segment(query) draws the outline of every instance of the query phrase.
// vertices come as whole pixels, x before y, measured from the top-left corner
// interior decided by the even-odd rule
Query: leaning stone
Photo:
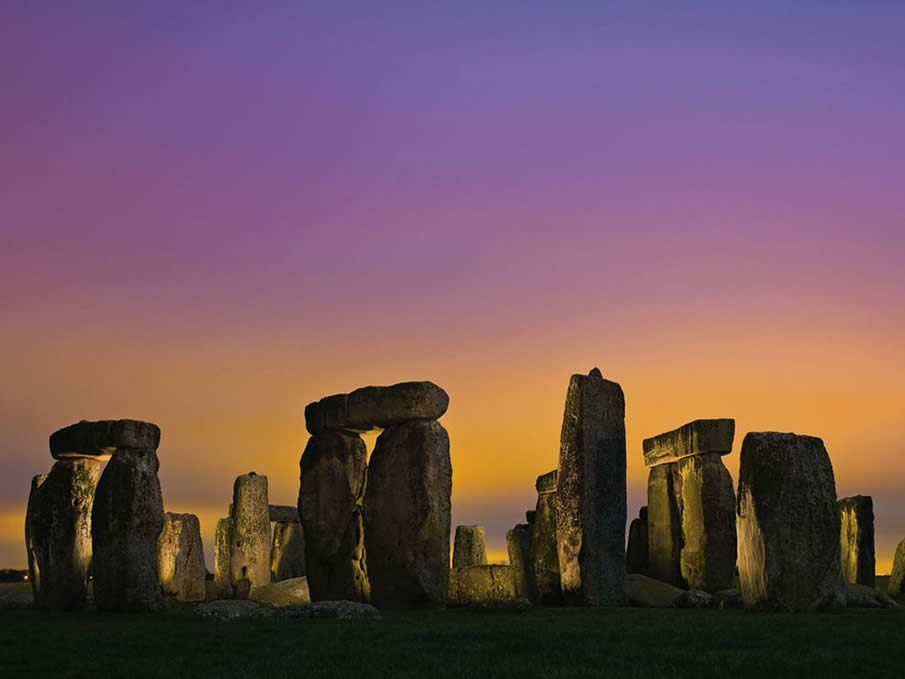
[[[440,607],[445,603],[448,586],[452,475],[448,434],[442,425],[432,420],[417,420],[389,427],[378,437],[371,457],[364,503],[365,537],[373,603],[380,608]]]
[[[86,457],[108,460],[117,448],[157,449],[160,441],[160,428],[155,424],[134,420],[112,420],[94,422],[82,421],[59,430],[51,435],[49,442],[51,454],[55,459],[78,458]]]
[[[163,503],[158,476],[159,461],[153,448],[135,449],[121,448],[116,450],[98,482],[92,514],[93,576],[95,601],[98,609],[108,611],[125,611],[157,609],[162,602],[157,555],[158,539],[164,524]]]
[[[895,553],[892,572],[888,584],[887,592],[892,597],[902,597],[905,593],[905,538],[898,545]]]
[[[30,500],[30,536],[39,582],[35,603],[38,608],[50,610],[77,610],[85,607],[87,600],[89,571],[92,561],[92,509],[95,499],[95,491],[100,473],[100,462],[92,459],[57,460],[42,484],[35,489]]]
[[[233,512],[234,523],[231,556],[232,577],[234,581],[248,578],[252,589],[271,583],[271,538],[270,515],[268,500],[268,481],[266,476],[251,472],[236,478],[234,483]]]
[[[222,600],[237,599],[231,564],[231,553],[235,522],[233,518],[229,516],[218,521],[215,534],[214,569],[214,587],[217,598]]]
[[[337,619],[380,620],[382,616],[377,608],[369,604],[351,601],[321,601],[303,606],[288,606],[274,611],[274,616],[278,618],[306,618]]]
[[[726,455],[731,451],[734,437],[735,423],[734,419],[714,419],[696,420],[672,431],[643,440],[644,462],[649,467],[672,462],[691,456],[706,454]]]
[[[251,593],[250,598],[259,603],[274,608],[282,608],[288,606],[308,605],[312,602],[306,577],[298,577],[254,588]]]
[[[682,514],[680,505],[682,500],[681,479],[674,463],[652,467],[649,473],[647,498],[648,502],[648,563],[647,574],[654,579],[684,588],[686,584],[681,572],[681,554],[683,545],[682,528]]]
[[[306,574],[313,600],[349,600],[368,601],[370,597],[370,586],[365,558],[364,535],[361,507],[365,488],[367,469],[367,453],[364,443],[358,435],[338,432],[327,432],[310,437],[300,461],[300,487],[298,508],[305,538]]]
[[[470,604],[471,602],[495,599],[517,599],[512,568],[507,565],[481,565],[449,570],[449,588],[448,601],[450,606],[460,606]]]
[[[742,447],[739,476],[738,511],[739,556],[738,561],[741,590],[746,606],[794,612],[845,606],[845,591],[841,567],[840,544],[840,523],[832,464],[821,439],[813,437],[765,432],[747,434]]]
[[[623,584],[625,565],[626,494],[625,405],[623,393],[619,384],[604,379],[595,367],[588,375],[573,375],[569,385],[563,421],[556,498],[557,532],[561,586],[567,602],[592,606],[621,605],[626,602]]]
[[[507,547],[510,563],[512,567],[514,586],[517,597],[536,601],[537,596],[536,585],[534,577],[531,554],[531,527],[527,524],[518,524],[512,529],[506,532]]]
[[[269,518],[271,522],[280,523],[298,522],[299,520],[298,508],[294,506],[269,505]]]
[[[31,523],[33,520],[38,489],[47,478],[47,474],[40,474],[33,477],[27,503],[25,526],[25,535],[27,555],[28,572],[32,590],[33,601],[37,602],[39,598],[40,580],[40,572],[35,555],[34,543],[32,535]]]
[[[305,543],[303,530],[299,521],[279,522],[274,524],[273,539],[271,550],[271,577],[274,582],[305,576]]]
[[[456,527],[452,564],[452,568],[458,568],[476,565],[482,565],[487,563],[486,544],[486,534],[484,526],[478,525],[460,525]]]
[[[674,602],[674,606],[678,608],[694,608],[699,609],[710,608],[716,605],[716,603],[713,595],[704,591],[696,589],[692,589],[682,593]]]
[[[532,608],[532,604],[530,600],[523,597],[512,599],[494,599],[474,601],[468,604],[467,609],[483,612],[522,613],[526,612]]]
[[[363,432],[378,428],[382,429],[417,419],[435,420],[440,418],[448,409],[449,397],[444,390],[431,381],[406,382],[384,387],[371,386],[362,388],[349,393],[330,396],[308,405],[305,410],[306,426],[311,434],[341,430]]]
[[[642,506],[639,512],[639,517],[632,520],[629,529],[628,543],[626,553],[626,573],[646,574],[648,569],[648,506]]]
[[[239,619],[269,617],[273,615],[273,610],[261,606],[256,602],[248,600],[218,600],[195,606],[194,612],[197,616],[223,621],[231,621]]]
[[[872,587],[851,583],[846,583],[845,588],[845,595],[846,607],[851,608],[897,608],[902,607],[887,595]]]
[[[875,566],[874,521],[873,503],[871,496],[857,496],[844,498],[838,502],[841,524],[840,546],[842,559],[843,578],[848,583],[854,583],[872,588],[876,585]]]
[[[206,572],[199,520],[194,514],[179,514],[167,512],[164,516],[164,522],[158,541],[158,565],[160,581],[164,597],[184,602],[204,601],[206,597]]]
[[[535,520],[531,525],[531,555],[534,580],[538,601],[545,605],[555,605],[561,603],[562,599],[559,570],[559,560],[557,548],[555,498],[557,471],[538,477],[536,485],[538,492]]]
[[[628,600],[632,605],[659,608],[669,608],[674,606],[676,601],[685,591],[672,585],[640,574],[627,574],[625,578],[625,589]]]

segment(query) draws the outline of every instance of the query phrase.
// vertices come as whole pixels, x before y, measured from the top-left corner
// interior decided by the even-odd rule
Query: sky
[[[485,524],[492,559],[505,560],[505,532],[535,504],[535,477],[556,467],[568,376],[598,367],[626,392],[629,516],[646,501],[641,440],[700,417],[735,417],[738,435],[726,464],[736,479],[741,442],[746,431],[791,431],[823,437],[833,463],[838,495],[871,494],[875,502],[878,573],[888,572],[896,545],[905,535],[905,190],[905,41],[905,5],[897,1],[708,2],[97,2],[65,3],[12,0],[0,4],[0,295],[0,567],[24,567],[24,509],[31,476],[50,469],[48,434],[80,419],[136,418],[161,425],[160,476],[167,510],[198,513],[210,567],[215,521],[226,514],[234,477],[252,470],[269,477],[271,503],[295,504],[306,403],[360,386],[429,378],[449,391],[454,524]]]

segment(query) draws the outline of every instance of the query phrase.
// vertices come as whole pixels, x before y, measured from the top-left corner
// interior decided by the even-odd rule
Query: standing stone
[[[184,602],[204,601],[206,597],[206,573],[199,518],[192,514],[179,514],[167,512],[164,516],[164,523],[158,541],[158,569],[164,597]]]
[[[888,584],[888,595],[892,597],[900,597],[905,595],[905,538],[898,545],[895,553],[892,572]]]
[[[158,476],[159,463],[155,450],[151,448],[136,449],[119,448],[113,454],[98,482],[92,516],[91,532],[94,556],[94,592],[98,610],[123,611],[152,609],[158,607],[162,601],[157,556],[158,539],[164,523],[163,503]]]
[[[597,606],[626,604],[623,585],[625,565],[625,529],[627,516],[625,430],[624,423],[625,405],[623,392],[619,384],[604,379],[595,367],[587,376],[573,374],[569,385],[563,421],[556,502],[558,550],[562,590],[568,602]]]
[[[274,583],[290,579],[306,576],[305,559],[305,548],[304,533],[299,521],[288,521],[274,523],[272,550],[271,548],[271,578]]]
[[[57,460],[44,482],[34,489],[30,504],[30,538],[34,555],[35,568],[39,582],[36,601],[37,607],[49,610],[77,610],[85,607],[87,600],[88,576],[92,561],[92,511],[101,463],[94,459],[76,459]]]
[[[735,514],[736,500],[731,476],[722,461],[720,453],[709,453],[681,459],[675,466],[675,472],[681,484],[681,509],[682,545],[680,557],[681,576],[690,589],[714,592],[733,588],[737,556],[737,543]]]
[[[271,522],[278,523],[299,522],[298,508],[295,506],[269,505],[269,518]]]
[[[871,497],[859,495],[842,499],[838,502],[841,524],[840,546],[841,550],[843,578],[848,583],[875,587],[875,558],[873,502]]]
[[[680,507],[682,497],[680,477],[674,463],[652,467],[649,473],[648,488],[648,575],[653,579],[684,588],[688,587],[681,574],[681,553],[683,545],[681,512]]]
[[[538,600],[545,605],[554,605],[562,602],[557,543],[555,502],[558,474],[557,469],[536,478],[536,489],[538,493],[534,521],[531,525],[532,565]]]
[[[487,564],[486,543],[486,534],[484,526],[476,525],[459,525],[456,529],[452,564],[455,568]]]
[[[324,432],[311,436],[300,460],[300,488],[298,508],[305,538],[306,572],[312,600],[348,600],[366,602],[370,599],[370,586],[365,558],[364,537],[361,509],[367,475],[367,453],[364,443],[358,435],[344,432]]]
[[[626,572],[632,574],[646,574],[648,569],[648,506],[642,506],[639,512],[639,518],[633,519],[630,525],[626,558]]]
[[[34,519],[35,505],[37,501],[37,491],[47,478],[47,474],[40,474],[33,477],[27,504],[25,526],[25,536],[29,577],[33,594],[33,600],[36,604],[39,600],[40,578],[40,572],[36,559],[31,524]]]
[[[231,566],[234,582],[247,579],[251,588],[270,584],[271,549],[270,510],[268,499],[268,484],[267,477],[251,473],[239,476],[234,482],[233,511],[234,526],[231,553]]]
[[[537,599],[537,592],[533,569],[531,553],[531,527],[527,524],[517,524],[514,528],[508,531],[506,535],[507,547],[512,573],[516,596],[534,601]]]
[[[766,432],[747,434],[741,452],[738,500],[739,572],[741,589],[746,606],[787,611],[807,611],[845,606],[845,594],[840,552],[840,520],[837,505],[833,469],[822,440],[814,437]]]
[[[215,535],[214,572],[214,585],[217,599],[235,599],[237,593],[233,576],[231,561],[233,538],[235,530],[235,520],[230,516],[217,521]]]
[[[444,427],[434,420],[415,420],[389,427],[378,437],[371,459],[364,505],[365,531],[373,603],[378,607],[399,608],[439,606],[445,604],[448,590],[450,556],[449,552],[452,475],[448,435]]]

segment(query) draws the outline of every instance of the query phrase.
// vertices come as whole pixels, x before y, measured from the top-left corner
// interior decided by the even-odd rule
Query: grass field
[[[225,623],[199,618],[179,611],[158,615],[107,615],[94,612],[51,614],[30,610],[0,610],[0,675],[4,677],[264,677],[272,679],[287,677],[534,677],[759,677],[905,677],[905,610],[849,610],[829,615],[769,615],[738,611],[627,609],[537,609],[521,614],[459,610],[397,613],[385,612],[381,621],[293,620],[248,620]]]

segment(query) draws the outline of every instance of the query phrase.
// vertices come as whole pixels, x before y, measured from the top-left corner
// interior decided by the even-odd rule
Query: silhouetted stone
[[[559,560],[557,547],[555,502],[557,471],[555,470],[537,478],[536,487],[538,491],[535,520],[531,525],[531,555],[535,586],[539,603],[546,605],[554,605],[562,602],[562,595],[559,572]]]
[[[33,490],[30,500],[30,536],[39,583],[35,601],[37,607],[49,610],[78,610],[86,606],[89,568],[92,562],[92,508],[101,465],[96,459],[73,459],[56,461],[43,483]]]
[[[467,605],[473,602],[497,599],[516,599],[516,594],[512,567],[507,565],[482,565],[453,569],[449,570],[449,586],[448,601],[451,606]]]
[[[681,487],[681,478],[674,463],[657,466],[650,469],[648,483],[648,563],[647,574],[654,579],[684,588],[686,584],[681,572],[681,553],[683,545],[681,505],[682,494]]]
[[[271,553],[271,577],[274,582],[305,576],[305,550],[304,533],[299,521],[274,523],[273,538]]]
[[[841,551],[843,579],[848,582],[873,588],[875,584],[875,558],[873,502],[871,497],[860,495],[843,499],[838,502],[841,524]]]
[[[486,546],[486,534],[484,526],[476,525],[460,525],[456,527],[452,564],[453,568],[458,568],[476,565],[482,565],[487,563]]]
[[[164,597],[185,602],[204,601],[206,596],[205,578],[206,572],[202,542],[198,517],[192,514],[179,514],[167,512],[164,516],[164,522],[158,541],[158,565],[160,581]]]
[[[526,510],[525,517],[526,515],[526,521],[529,525],[533,524],[536,519],[536,510]]]
[[[40,474],[33,477],[27,503],[25,526],[25,534],[29,580],[31,584],[33,599],[36,605],[39,599],[40,577],[40,570],[36,559],[31,524],[34,518],[34,514],[35,510],[34,506],[37,501],[36,492],[46,479],[48,474]]]
[[[274,608],[283,608],[289,606],[307,605],[312,602],[306,577],[297,577],[257,587],[251,593],[250,598],[259,603]]]
[[[445,603],[448,586],[452,472],[447,431],[437,421],[417,420],[389,427],[378,437],[371,457],[364,505],[365,537],[373,603],[379,608],[440,606]]]
[[[893,597],[900,597],[905,596],[905,538],[898,545],[894,556],[893,567],[888,584],[888,594]]]
[[[734,419],[707,419],[693,421],[675,430],[643,440],[644,462],[648,467],[677,461],[686,457],[705,454],[725,455],[731,451],[734,437],[735,423]]]
[[[570,380],[563,421],[556,498],[557,532],[561,586],[567,602],[586,605],[620,605],[626,602],[623,584],[625,565],[626,491],[626,467],[624,418],[625,406],[623,393],[619,384],[604,379],[596,367],[588,376],[574,374]]]
[[[235,520],[230,516],[217,521],[215,536],[214,567],[214,585],[217,599],[236,599],[235,582],[233,578],[231,558]]]
[[[158,539],[164,523],[162,497],[157,473],[159,464],[154,448],[134,449],[118,448],[103,472],[97,486],[92,514],[91,529],[93,548],[93,580],[96,605],[99,610],[124,611],[152,609],[158,607],[162,600],[157,557]]]
[[[630,603],[635,606],[662,608],[669,608],[674,606],[676,601],[685,591],[670,584],[639,574],[626,574],[624,582],[625,592]]]
[[[251,472],[236,478],[234,483],[233,502],[233,514],[234,524],[232,536],[231,559],[232,578],[234,582],[247,578],[253,588],[271,583],[271,557],[270,553],[271,543],[270,510],[268,502],[268,477]]]
[[[765,432],[747,434],[741,450],[738,502],[739,572],[742,595],[747,606],[788,611],[804,611],[845,606],[845,591],[841,568],[840,545],[840,524],[832,465],[821,439],[808,436]]]
[[[633,573],[646,574],[648,569],[648,506],[642,506],[639,512],[639,517],[632,520],[629,529],[628,544],[626,554],[626,573]]]
[[[327,397],[308,405],[305,410],[306,425],[309,432],[315,434],[327,431],[339,431],[343,430],[361,432],[379,428],[384,428],[418,419],[435,420],[442,416],[448,408],[449,397],[443,389],[429,381],[417,382],[406,382],[384,387],[371,386],[358,389],[348,394],[339,394]]]
[[[326,432],[310,437],[300,461],[300,488],[298,508],[305,538],[306,575],[313,600],[348,600],[367,601],[370,597],[370,587],[365,559],[363,524],[361,509],[367,471],[367,451],[359,435],[341,432]]]
[[[537,593],[531,554],[531,527],[527,524],[517,524],[514,528],[508,531],[506,535],[507,547],[510,563],[512,567],[513,581],[517,597],[537,600]]]
[[[281,523],[299,522],[299,516],[297,507],[291,506],[273,505],[269,505],[269,518],[271,522]]]
[[[78,458],[87,457],[107,460],[117,448],[157,449],[160,441],[160,428],[155,424],[134,420],[109,420],[107,421],[82,421],[59,430],[51,434],[49,442],[51,454],[55,459]]]

